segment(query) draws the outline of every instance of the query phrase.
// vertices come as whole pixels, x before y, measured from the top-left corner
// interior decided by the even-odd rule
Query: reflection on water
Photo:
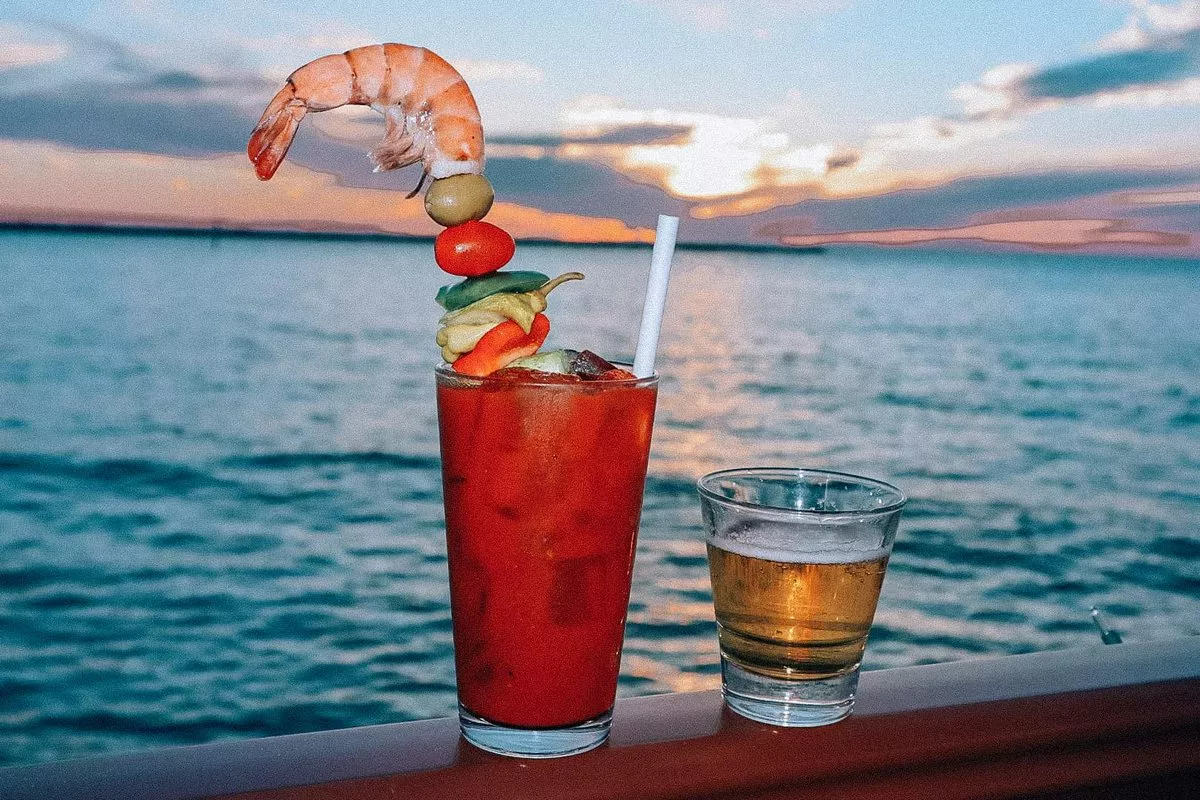
[[[735,274],[724,278],[708,264],[700,264],[695,271],[682,276],[677,272],[670,294],[670,315],[687,334],[685,338],[665,337],[659,358],[660,368],[664,375],[665,391],[661,391],[654,449],[655,462],[667,475],[700,475],[715,468],[724,454],[736,446],[737,435],[728,425],[714,424],[714,420],[727,420],[732,415],[755,411],[739,401],[735,391],[737,373],[726,366],[735,357],[739,332],[745,332],[742,277]]]
[[[445,715],[455,706],[432,373],[438,278],[425,244],[243,240],[5,233],[0,244],[0,764]],[[1200,505],[1200,340],[1196,265],[1061,257],[832,252],[820,256],[679,252],[658,365],[663,375],[620,686],[622,696],[715,687],[720,672],[694,480],[709,470],[740,465],[797,464],[870,474],[897,483],[910,495],[865,660],[873,668],[1096,644],[1091,605],[1129,642],[1200,633],[1200,549],[1193,531]],[[580,268],[590,278],[554,294],[552,341],[628,359],[633,352],[648,252],[527,246],[513,265],[553,273]]]
[[[684,670],[667,661],[630,653],[622,658],[622,674],[634,680],[646,682],[663,687],[668,692],[687,692],[720,689],[720,674],[706,674]],[[713,655],[707,652],[703,655]]]

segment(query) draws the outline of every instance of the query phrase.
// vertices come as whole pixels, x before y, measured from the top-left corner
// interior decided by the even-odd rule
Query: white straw
[[[679,219],[673,216],[659,215],[645,302],[633,370],[636,377],[648,377],[653,374],[655,358],[660,332],[677,232]]]

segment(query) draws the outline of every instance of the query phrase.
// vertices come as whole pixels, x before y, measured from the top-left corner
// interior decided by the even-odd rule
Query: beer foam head
[[[888,549],[880,545],[878,531],[860,529],[853,526],[837,526],[801,529],[797,526],[779,523],[755,522],[740,524],[707,536],[707,542],[717,548],[752,558],[791,563],[823,563],[827,564],[854,563],[881,559],[888,555]]]

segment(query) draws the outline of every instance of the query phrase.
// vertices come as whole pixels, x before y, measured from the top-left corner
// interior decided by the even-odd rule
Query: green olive
[[[462,174],[435,180],[425,196],[425,207],[428,214],[438,224],[448,227],[483,218],[491,208],[494,198],[494,191],[488,180],[482,175]]]

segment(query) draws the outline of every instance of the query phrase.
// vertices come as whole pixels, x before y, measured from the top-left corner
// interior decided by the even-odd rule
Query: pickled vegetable
[[[534,315],[545,310],[547,306],[547,296],[552,290],[566,281],[584,279],[583,273],[571,272],[559,276],[547,282],[534,291],[521,293],[503,292],[487,296],[458,310],[448,312],[438,321],[442,326],[472,325],[501,322],[507,319],[515,321],[528,333]]]
[[[453,285],[443,286],[437,293],[436,302],[448,311],[457,310],[490,295],[502,292],[527,292],[540,288],[549,281],[548,276],[539,272],[527,271],[492,272],[482,277],[472,277]]]
[[[488,180],[483,175],[463,174],[435,180],[426,194],[424,202],[427,213],[438,224],[448,227],[483,218],[491,208],[494,200],[494,191]]]
[[[530,333],[524,332],[515,322],[507,321],[493,328],[482,337],[471,352],[460,357],[453,364],[454,371],[473,376],[485,376],[506,366],[517,359],[534,354],[545,340],[550,328],[549,320],[544,314],[535,315]]]
[[[454,363],[458,357],[473,350],[483,336],[496,326],[509,320],[501,319],[493,322],[469,325],[455,325],[446,327],[439,330],[436,336],[436,342],[441,349],[443,359],[448,363]]]

